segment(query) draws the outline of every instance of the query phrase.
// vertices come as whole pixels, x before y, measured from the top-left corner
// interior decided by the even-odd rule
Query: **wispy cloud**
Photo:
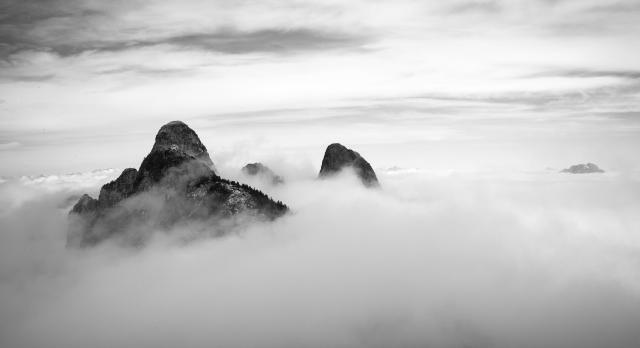
[[[25,82],[40,82],[47,81],[51,80],[55,78],[55,74],[30,75],[28,74],[20,75],[22,74],[4,74],[0,73],[0,83]]]
[[[55,53],[63,57],[72,56],[88,52],[115,52],[155,46],[168,45],[180,49],[191,49],[232,54],[241,54],[258,52],[287,53],[312,50],[324,50],[336,48],[356,48],[366,43],[367,38],[348,34],[317,31],[306,29],[293,29],[289,30],[273,29],[245,32],[227,28],[211,33],[195,33],[151,39],[124,41],[94,41],[72,44],[58,43],[38,46],[34,44],[30,45],[18,42],[13,44],[13,52],[18,51],[20,47],[36,49]]]
[[[599,13],[609,13],[626,14],[630,15],[636,12],[640,11],[640,4],[636,1],[616,1],[609,4],[598,4],[591,7],[587,10],[588,12]]]
[[[0,151],[4,150],[13,149],[17,148],[21,146],[21,144],[17,142],[8,142],[6,143],[0,143]]]
[[[214,118],[213,124],[251,128],[251,123],[310,132],[336,133],[335,127],[379,129],[401,119],[406,125],[422,118],[450,117],[451,122],[460,115],[486,120],[495,115],[502,120],[545,120],[607,112],[618,113],[637,111],[640,50],[635,43],[640,32],[636,0],[623,0],[607,3],[595,0],[461,0],[443,2],[434,0],[328,1],[275,0],[271,1],[181,0],[151,1],[7,0],[0,4],[0,94],[4,101],[0,110],[0,126],[8,139],[27,144],[43,131],[102,133],[108,126],[110,134],[124,134],[117,127],[148,131],[143,125],[162,123],[175,118]],[[361,132],[361,141],[374,142],[389,138],[374,132]],[[301,137],[284,137],[286,142],[307,142]],[[414,130],[398,126],[393,135]],[[228,140],[240,134],[228,133]]]
[[[469,1],[457,3],[453,5],[449,8],[447,12],[451,14],[458,14],[481,13],[499,13],[502,9],[499,2],[496,0],[485,0],[483,1]]]
[[[247,24],[245,19],[238,18],[238,11],[254,12],[261,6],[249,7],[245,4],[233,4],[222,1],[206,4],[196,1],[185,3],[182,9],[187,8],[187,15],[180,17],[180,3],[168,2],[165,6],[143,1],[129,3],[119,2],[108,4],[67,1],[44,2],[32,1],[10,1],[2,6],[4,14],[0,19],[0,52],[5,59],[11,54],[24,50],[37,50],[54,52],[64,57],[80,54],[89,51],[120,51],[158,45],[171,45],[176,47],[228,53],[269,52],[283,52],[341,47],[362,44],[365,35],[343,32],[338,28],[308,26],[296,21],[280,21],[273,23],[259,21],[253,26]],[[298,6],[283,4],[285,10],[298,11]],[[210,18],[197,16],[198,11],[211,14]],[[128,16],[138,18],[139,22],[129,20]],[[226,14],[231,14],[222,20]]]
[[[531,77],[558,77],[581,78],[593,78],[606,77],[628,79],[634,80],[636,79],[640,79],[640,70],[608,70],[586,69],[567,69],[565,70],[555,70],[528,75]]]

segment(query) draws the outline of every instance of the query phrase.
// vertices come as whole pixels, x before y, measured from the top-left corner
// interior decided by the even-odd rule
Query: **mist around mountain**
[[[127,168],[114,180],[102,186],[97,200],[87,194],[83,194],[70,211],[67,244],[71,247],[81,247],[94,246],[108,239],[115,239],[122,245],[143,246],[155,230],[169,230],[178,224],[187,225],[197,222],[206,224],[214,237],[226,234],[250,220],[273,220],[284,215],[289,209],[286,204],[272,199],[264,193],[248,185],[220,177],[215,171],[215,167],[206,148],[194,130],[181,121],[172,121],[162,126],[157,134],[151,151],[143,160],[139,168]],[[358,153],[338,143],[328,145],[323,158],[318,178],[322,179],[331,178],[346,172],[352,172],[365,187],[380,187],[378,179],[371,165]],[[273,185],[283,184],[284,180],[264,164],[258,162],[245,165],[241,170],[243,175],[264,178]]]
[[[0,185],[0,343],[7,347],[170,347],[186,344],[191,347],[274,347],[291,346],[328,347],[414,346],[555,347],[627,347],[635,345],[640,319],[636,257],[640,184],[639,177],[620,175],[577,176],[543,172],[522,174],[434,173],[425,170],[376,170],[383,189],[368,189],[354,171],[348,168],[329,178],[317,180],[319,157],[313,169],[282,157],[277,171],[303,174],[291,177],[284,185],[266,185],[260,189],[291,207],[292,212],[274,220],[259,220],[241,224],[230,230],[201,219],[152,231],[143,248],[124,248],[114,239],[107,239],[91,248],[67,248],[67,214],[84,192],[98,197],[101,186],[118,178],[120,170],[9,179]],[[222,174],[231,172],[230,162],[216,161],[216,170]]]

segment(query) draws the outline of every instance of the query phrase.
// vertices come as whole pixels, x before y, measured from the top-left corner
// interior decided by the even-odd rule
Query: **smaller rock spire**
[[[357,175],[366,187],[377,187],[379,184],[376,174],[371,166],[359,153],[347,148],[341,144],[337,143],[333,143],[327,147],[322,163],[319,175],[320,178],[331,176],[336,174],[347,167],[353,168]]]
[[[276,174],[268,167],[261,163],[257,162],[255,163],[250,163],[246,165],[242,168],[242,172],[246,175],[251,176],[261,176],[269,180],[272,184],[277,185],[284,183],[284,179],[280,176]]]

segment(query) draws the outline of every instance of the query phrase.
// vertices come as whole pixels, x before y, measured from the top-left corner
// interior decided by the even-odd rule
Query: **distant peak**
[[[271,170],[260,162],[255,162],[257,163],[249,163],[242,168],[242,171],[245,172],[250,175],[255,175],[261,172],[267,170]]]
[[[284,179],[280,176],[275,174],[270,168],[259,162],[254,163],[250,163],[246,165],[242,169],[243,173],[249,176],[263,176],[267,178],[275,185],[284,183]]]
[[[600,173],[604,173],[604,171],[595,164],[593,163],[587,163],[585,164],[581,164],[573,165],[568,168],[562,170],[561,172],[564,173],[579,174]]]

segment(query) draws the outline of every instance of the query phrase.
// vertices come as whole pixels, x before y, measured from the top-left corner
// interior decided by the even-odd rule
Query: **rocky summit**
[[[274,173],[270,168],[265,165],[261,163],[257,162],[258,163],[250,163],[246,165],[242,168],[242,172],[246,175],[251,176],[258,176],[264,178],[270,182],[274,185],[284,184],[284,179],[280,176]]]
[[[379,182],[375,173],[371,166],[359,153],[347,148],[339,143],[335,143],[328,146],[322,161],[321,169],[318,176],[321,178],[332,176],[346,168],[352,168],[365,186],[370,187],[375,187],[379,186]]]
[[[137,170],[133,168],[125,169],[117,179],[102,186],[97,200],[84,194],[69,213],[69,231],[67,240],[69,246],[90,246],[110,238],[134,245],[144,243],[153,231],[166,230],[177,225],[199,221],[217,231],[222,224],[229,226],[231,221],[242,213],[243,217],[272,220],[286,213],[289,209],[285,204],[273,200],[260,191],[240,183],[224,179],[216,174],[209,154],[195,132],[181,121],[175,121],[162,126],[156,136],[154,145]]]
[[[568,168],[562,170],[561,173],[581,174],[598,173],[604,173],[604,171],[595,164],[591,163],[587,163],[585,164],[581,164],[573,165]]]

